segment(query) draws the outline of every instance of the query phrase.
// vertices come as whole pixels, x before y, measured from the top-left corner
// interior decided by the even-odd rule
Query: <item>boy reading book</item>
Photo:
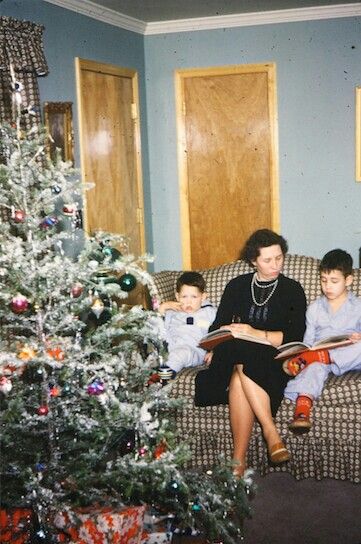
[[[205,281],[201,274],[191,271],[182,273],[179,277],[176,284],[176,301],[169,301],[161,303],[159,307],[159,312],[165,315],[165,325],[166,339],[169,354],[167,364],[174,372],[178,372],[185,367],[196,366],[203,363],[206,351],[197,346],[200,340],[207,332],[210,326],[214,321],[216,313],[216,309],[206,298],[206,294],[205,290],[206,286]]]
[[[284,394],[286,398],[296,401],[296,406],[293,420],[289,426],[292,431],[298,433],[308,432],[311,427],[310,417],[313,401],[320,396],[325,382],[329,374],[341,375],[351,370],[361,370],[361,313],[361,300],[348,290],[353,281],[352,270],[353,261],[351,255],[340,249],[336,249],[327,253],[323,258],[320,264],[320,279],[323,295],[310,305],[306,314],[306,329],[304,342],[311,345],[325,337],[341,334],[348,335],[352,343],[347,346],[336,348],[331,350],[323,349],[303,352],[292,358],[285,361],[284,366],[285,373],[296,377],[288,382]]]

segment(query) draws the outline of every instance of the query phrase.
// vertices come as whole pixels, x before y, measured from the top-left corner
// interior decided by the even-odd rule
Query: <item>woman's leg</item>
[[[233,454],[233,458],[239,465],[240,472],[244,471],[246,455],[251,434],[255,418],[254,413],[243,390],[242,384],[239,373],[234,369],[229,386],[229,399],[230,421],[233,438],[233,443],[234,447]],[[237,468],[235,468],[235,472],[237,472]]]
[[[274,422],[271,411],[270,398],[266,391],[244,374],[242,365],[237,365],[236,369],[240,379],[242,390],[253,413],[259,422],[262,428],[263,434],[269,450],[275,444],[281,442],[281,439]]]

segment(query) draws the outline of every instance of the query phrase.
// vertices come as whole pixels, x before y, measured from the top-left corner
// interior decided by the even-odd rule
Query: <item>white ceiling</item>
[[[144,22],[149,22],[173,20],[178,19],[186,19],[198,17],[207,17],[246,13],[261,12],[275,10],[294,9],[321,6],[326,6],[344,4],[354,4],[355,0],[346,0],[340,2],[340,0],[93,0],[93,3]]]
[[[361,16],[361,3],[353,0],[344,0],[342,4],[337,0],[43,0],[48,2],[109,24],[145,35],[222,28],[300,21],[347,17]]]

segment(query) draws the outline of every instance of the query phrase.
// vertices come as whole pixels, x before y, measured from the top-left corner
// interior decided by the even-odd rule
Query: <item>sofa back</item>
[[[297,281],[303,286],[308,304],[317,298],[321,293],[318,268],[320,262],[317,258],[295,255],[286,254],[283,271],[284,275],[292,278]],[[254,269],[248,265],[245,261],[239,260],[234,262],[229,263],[212,268],[196,270],[202,274],[206,281],[208,295],[210,300],[214,305],[218,306],[225,287],[230,280],[238,275],[251,272]],[[153,278],[155,286],[155,296],[158,302],[175,299],[175,292],[176,280],[183,271],[162,271],[153,274]],[[355,269],[352,290],[356,295],[361,297],[361,269]]]

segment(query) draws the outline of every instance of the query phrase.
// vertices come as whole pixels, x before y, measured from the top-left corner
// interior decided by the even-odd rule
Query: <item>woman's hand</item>
[[[204,357],[204,363],[208,366],[210,365],[213,357],[213,351],[209,351],[211,352],[207,352]]]
[[[262,331],[259,330],[254,328],[248,324],[236,323],[231,323],[230,325],[223,327],[231,330],[231,332],[247,334],[247,335],[258,336]]]

